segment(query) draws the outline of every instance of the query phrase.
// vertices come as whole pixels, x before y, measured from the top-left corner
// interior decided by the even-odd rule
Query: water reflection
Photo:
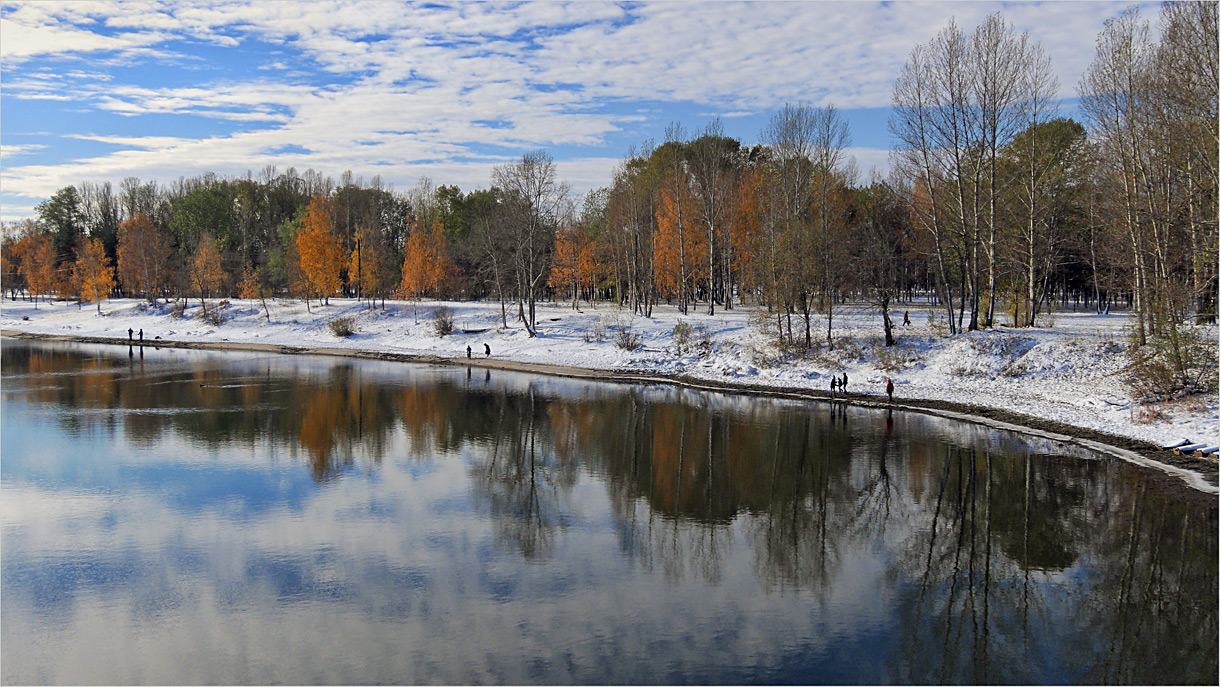
[[[6,682],[604,682],[1215,682],[1217,677],[1217,504],[1120,462],[1061,455],[1053,444],[921,416],[719,395],[649,386],[612,386],[464,368],[429,368],[376,362],[144,349],[138,357],[102,347],[5,343],[3,350],[3,677]],[[103,657],[80,658],[81,647],[98,647]]]

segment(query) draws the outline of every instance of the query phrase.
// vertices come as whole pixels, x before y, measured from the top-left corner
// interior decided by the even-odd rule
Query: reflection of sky
[[[388,433],[385,457],[374,469],[361,460],[340,479],[316,483],[299,449],[274,443],[198,445],[170,430],[157,442],[131,442],[121,430],[91,421],[74,431],[55,418],[66,409],[31,405],[16,396],[6,378],[0,437],[0,522],[3,611],[4,682],[296,683],[887,682],[894,679],[915,619],[919,592],[895,557],[914,530],[909,521],[920,508],[905,486],[896,491],[889,520],[833,551],[823,584],[794,584],[768,578],[758,545],[766,514],[742,515],[726,526],[712,527],[655,516],[642,499],[615,505],[602,475],[581,469],[562,501],[563,517],[548,556],[528,559],[504,538],[471,476],[491,448],[470,445],[454,456],[416,456],[401,426]],[[1044,602],[1038,626],[1073,631],[1071,572],[1034,578]],[[520,391],[530,385],[559,396],[616,393],[621,387],[494,373],[495,383]],[[1037,639],[1026,682],[1057,681],[1075,675],[1050,636]],[[263,358],[248,364],[323,381],[335,360]],[[359,361],[365,378],[464,377],[463,370],[405,370],[402,365]],[[850,481],[861,490],[869,484],[866,464],[854,463]],[[220,363],[226,356],[176,352],[169,365],[196,358]],[[1008,580],[1015,568],[996,551],[994,575]],[[919,431],[918,419],[896,416],[896,431]],[[901,456],[894,456],[895,481],[906,478]],[[1014,614],[996,600],[995,617]],[[246,373],[240,361],[230,376]]]

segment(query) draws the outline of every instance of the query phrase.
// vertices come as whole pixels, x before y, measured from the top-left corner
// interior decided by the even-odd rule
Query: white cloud
[[[122,147],[107,155],[2,170],[6,194],[38,199],[76,180],[127,175],[164,179],[204,172],[239,173],[268,164],[318,168],[330,174],[346,168],[411,183],[421,172],[447,183],[486,182],[491,160],[524,149],[562,146],[590,150],[587,156],[560,162],[590,188],[609,183],[605,146],[630,124],[635,133],[674,119],[658,101],[734,118],[761,114],[786,102],[834,103],[839,109],[887,107],[894,77],[914,45],[931,39],[953,16],[967,28],[997,9],[1048,49],[1067,96],[1092,55],[1092,35],[1124,6],[1119,3],[862,3],[850,2],[626,4],[592,3],[459,4],[449,7],[399,3],[304,2],[192,4],[155,2],[6,4],[2,21],[5,95],[13,102],[66,100],[137,121],[146,116],[188,116],[243,123],[239,134],[189,133],[185,125],[171,138],[61,132]],[[256,39],[277,49],[245,67],[246,72],[209,83],[186,83],[183,61],[207,68],[193,44],[243,47]],[[153,85],[136,85],[112,66],[155,56],[164,75]],[[36,61],[47,56],[67,58],[88,52],[88,63],[63,74]],[[855,152],[861,171],[889,168],[883,150],[869,148]],[[286,145],[309,149],[307,154],[267,154]]]

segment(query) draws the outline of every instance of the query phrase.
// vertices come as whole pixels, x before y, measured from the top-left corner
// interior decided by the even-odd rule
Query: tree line
[[[273,166],[238,179],[207,175],[164,185],[132,179],[64,187],[37,207],[36,217],[5,228],[3,286],[9,293],[100,301],[112,293],[160,299],[228,297],[300,297],[308,303],[340,295],[384,303],[386,298],[496,299],[505,327],[511,315],[534,335],[538,300],[612,301],[647,318],[660,301],[712,314],[747,301],[762,307],[776,340],[795,347],[834,346],[835,307],[848,299],[866,299],[882,311],[887,345],[894,345],[890,306],[919,294],[932,297],[950,334],[1005,324],[1034,327],[1055,298],[1075,298],[1102,311],[1114,304],[1134,309],[1138,342],[1173,335],[1184,321],[1215,322],[1217,298],[1217,5],[1186,2],[1163,6],[1158,41],[1134,8],[1104,25],[1093,60],[1078,84],[1080,122],[1063,116],[1057,80],[1043,48],[996,13],[969,32],[952,22],[929,42],[915,47],[895,82],[890,126],[895,142],[891,175],[863,179],[846,154],[851,141],[847,123],[833,106],[787,105],[774,115],[752,147],[725,135],[719,119],[692,133],[674,122],[662,142],[646,141],[627,153],[608,184],[576,201],[545,150],[493,168],[491,188],[467,191],[425,180],[404,193],[344,173],[337,182],[312,170],[278,172]]]

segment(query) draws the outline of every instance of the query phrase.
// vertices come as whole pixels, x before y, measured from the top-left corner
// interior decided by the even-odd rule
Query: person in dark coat
[[[472,348],[469,346],[467,346],[466,351],[468,359],[472,357]]]
[[[910,324],[909,311],[905,311],[904,314],[903,326],[909,326]]]
[[[139,339],[141,343],[142,343],[144,339],[144,335],[142,327],[139,331]]]
[[[832,397],[834,397],[839,385],[838,379],[836,376],[832,376],[831,382],[830,382]]]
[[[129,344],[133,341],[133,337],[134,331],[131,327],[128,331],[129,335]]]
[[[847,388],[848,382],[848,376],[846,372],[844,372],[841,380],[840,385],[841,390],[845,393]]]
[[[887,378],[886,391],[889,397],[889,400],[892,404],[893,398],[894,385],[892,379]]]
[[[490,344],[484,343],[485,349],[485,355],[489,357],[491,354],[491,349],[489,345]]]

